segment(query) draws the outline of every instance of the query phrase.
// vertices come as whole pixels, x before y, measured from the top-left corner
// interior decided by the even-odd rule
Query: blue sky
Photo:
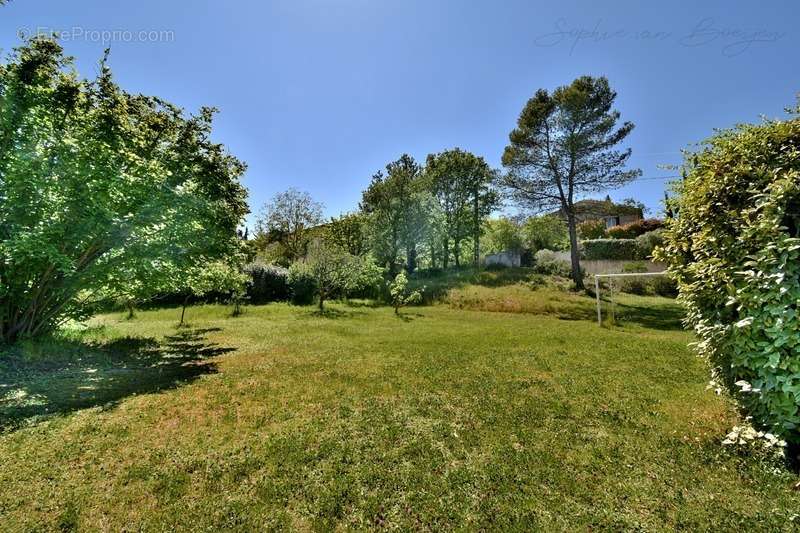
[[[483,156],[496,167],[508,136],[525,101],[540,87],[551,89],[584,74],[607,76],[618,94],[617,108],[637,126],[627,143],[633,150],[632,165],[641,168],[647,178],[670,175],[656,165],[680,163],[680,150],[710,135],[715,129],[782,115],[800,90],[799,34],[800,5],[793,1],[775,2],[656,2],[402,0],[161,1],[114,2],[95,0],[15,0],[0,9],[0,47],[6,52],[19,43],[18,33],[61,31],[65,50],[76,57],[80,74],[93,77],[104,47],[111,46],[111,64],[118,82],[129,91],[159,95],[191,111],[204,104],[219,107],[214,137],[250,165],[245,180],[253,212],[275,193],[291,186],[308,191],[325,205],[328,216],[354,209],[372,174],[405,151],[422,161],[428,153],[458,146]],[[616,199],[636,197],[658,212],[665,181],[645,179],[609,193]]]

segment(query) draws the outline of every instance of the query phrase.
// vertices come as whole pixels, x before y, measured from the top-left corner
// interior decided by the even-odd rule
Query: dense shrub
[[[552,215],[546,215],[529,218],[522,227],[523,244],[525,248],[535,251],[546,249],[553,250],[565,250],[569,249],[569,236],[566,222],[560,217]]]
[[[288,279],[288,270],[283,267],[256,262],[249,264],[244,267],[244,272],[249,278],[246,291],[247,296],[250,303],[261,304],[270,302],[287,300],[290,296],[290,291]]]
[[[663,229],[656,229],[636,237],[636,242],[638,250],[639,256],[646,259],[651,257],[656,247],[661,246],[663,242]]]
[[[387,289],[384,278],[384,269],[368,258],[354,257],[349,278],[345,285],[345,296],[349,298],[370,298],[377,299],[386,296],[382,293]]]
[[[678,217],[668,220],[664,248],[656,256],[667,261],[680,290],[680,300],[687,308],[687,319],[699,337],[698,350],[711,362],[714,377],[736,394],[757,427],[783,437],[797,446],[800,441],[800,119],[794,117],[787,121],[767,121],[759,125],[745,125],[719,133],[707,141],[703,150],[691,156],[686,166],[686,179],[678,185],[676,203]]]
[[[631,262],[623,265],[622,269],[622,273],[644,273],[648,272],[647,265],[642,261]]]
[[[675,280],[665,275],[663,276],[655,276],[649,279],[649,286],[651,289],[653,294],[664,297],[675,298],[678,294],[678,289]]]
[[[287,279],[290,291],[290,297],[293,304],[298,305],[308,305],[313,303],[317,289],[315,279],[308,265],[301,263],[294,263],[289,267]]]
[[[608,238],[623,239],[634,239],[639,236],[649,232],[654,231],[663,227],[664,223],[661,219],[645,219],[636,221],[623,225],[611,227],[607,231]]]
[[[586,259],[591,260],[635,260],[640,258],[638,251],[636,239],[596,239],[594,240],[587,240],[582,242],[583,253]]]
[[[578,232],[580,239],[585,240],[599,239],[606,237],[606,223],[604,220],[597,219],[593,220],[587,220],[578,224]]]
[[[551,250],[543,249],[535,253],[534,260],[534,271],[539,274],[554,275],[565,277],[569,277],[571,273],[571,265],[569,261],[558,258],[555,252]]]

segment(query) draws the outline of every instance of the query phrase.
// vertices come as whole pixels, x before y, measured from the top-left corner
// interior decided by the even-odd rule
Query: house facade
[[[607,229],[615,226],[628,224],[643,219],[643,210],[638,207],[625,204],[618,204],[613,202],[608,198],[605,200],[598,200],[588,199],[575,202],[575,211],[577,222],[583,222],[589,220],[604,220]],[[567,218],[562,209],[550,214],[563,218]]]

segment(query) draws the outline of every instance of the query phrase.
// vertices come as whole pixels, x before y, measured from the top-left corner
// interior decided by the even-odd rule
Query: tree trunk
[[[443,255],[442,259],[443,269],[447,269],[449,265],[449,238],[445,237],[443,240]]]
[[[135,316],[135,312],[133,304],[133,302],[127,300],[126,305],[128,312],[128,314],[127,319],[130,320],[134,318]]]
[[[324,311],[324,300],[325,298],[324,293],[320,292],[319,297],[319,311],[322,312]]]
[[[479,268],[480,257],[479,253],[480,249],[479,243],[480,235],[480,223],[479,200],[479,193],[476,189],[474,193],[473,204],[473,258],[474,268]]]
[[[453,249],[454,251],[454,263],[457,270],[460,266],[460,242],[457,238],[454,243]]]
[[[412,274],[416,270],[417,264],[417,253],[415,244],[407,248],[407,270],[408,274]]]
[[[572,275],[576,290],[584,290],[583,278],[580,265],[580,253],[578,243],[576,221],[574,215],[570,214],[568,216],[568,226],[570,241],[570,248]]]
[[[187,295],[184,299],[182,307],[182,310],[180,320],[178,327],[179,327],[183,326],[184,322],[186,308],[188,304],[189,296]]]

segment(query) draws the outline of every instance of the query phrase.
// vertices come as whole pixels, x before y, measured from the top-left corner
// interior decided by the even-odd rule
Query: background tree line
[[[267,260],[287,265],[301,258],[316,229],[318,239],[324,234],[357,255],[368,254],[393,277],[402,269],[412,274],[420,265],[434,269],[480,264],[482,237],[488,227],[494,252],[501,240],[505,250],[565,249],[571,250],[571,275],[576,288],[583,289],[576,202],[588,194],[622,186],[642,174],[640,170],[624,168],[632,151],[614,149],[634,129],[631,121],[618,125],[621,114],[612,107],[617,96],[604,77],[583,76],[551,92],[541,89],[525,104],[502,156],[504,172],[493,169],[480,157],[458,148],[428,155],[423,166],[406,153],[373,175],[362,197],[358,212],[321,224],[321,207],[306,194],[293,190],[274,197],[259,220],[255,251]],[[514,202],[523,211],[533,215],[558,209],[561,217],[534,217],[525,223],[525,230],[511,231],[516,223],[509,218],[487,224],[488,216],[500,206],[501,196]]]
[[[565,217],[575,285],[581,287],[574,200],[582,194],[622,184],[639,174],[622,168],[630,153],[612,149],[633,129],[630,123],[615,127],[620,114],[612,109],[615,95],[604,78],[584,77],[551,93],[540,89],[524,108],[503,155],[504,172],[492,169],[483,158],[458,148],[428,155],[423,164],[404,154],[373,175],[363,194],[357,211],[323,222],[322,205],[294,188],[276,196],[261,212],[253,239],[239,229],[247,212],[246,191],[239,180],[246,167],[223,146],[210,140],[214,108],[202,108],[192,116],[161,98],[128,93],[115,84],[105,57],[95,79],[80,80],[56,40],[35,37],[18,48],[0,68],[0,342],[52,332],[66,321],[84,319],[111,300],[126,304],[131,315],[136,304],[169,294],[185,306],[193,295],[226,294],[238,299],[243,292],[242,265],[254,259],[292,269],[297,280],[316,276],[315,287],[320,300],[343,294],[363,294],[379,273],[402,286],[396,275],[423,267],[433,269],[479,265],[482,247],[497,246],[512,250],[516,244],[501,237],[511,220],[486,222],[504,196],[532,214],[559,206]],[[521,237],[529,248],[564,246],[563,226],[554,219],[535,218],[525,223]]]
[[[481,240],[486,219],[499,205],[499,195],[493,186],[497,173],[480,157],[457,148],[428,156],[424,167],[406,153],[373,175],[362,197],[358,211],[322,223],[322,206],[306,193],[291,189],[277,195],[265,207],[258,220],[254,244],[255,253],[265,260],[287,266],[305,256],[309,245],[316,238],[328,240],[355,256],[369,255],[393,277],[402,269],[411,274],[420,267],[437,268],[458,267],[465,263],[479,265]]]

